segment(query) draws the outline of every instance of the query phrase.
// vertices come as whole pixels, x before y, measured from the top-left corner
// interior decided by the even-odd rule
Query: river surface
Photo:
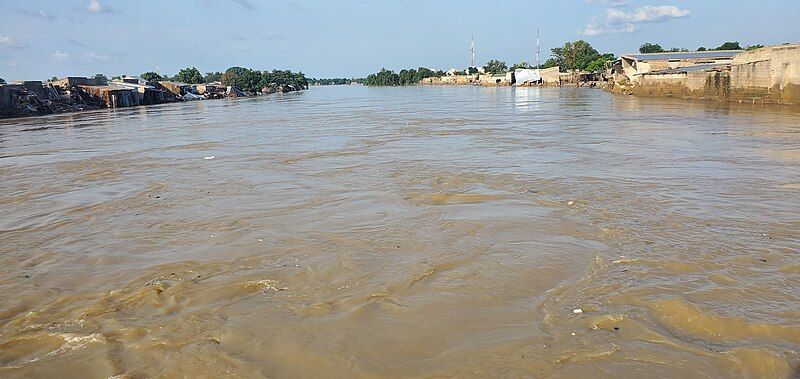
[[[321,87],[302,92],[247,99],[205,101],[0,121],[0,377],[119,378],[170,377],[573,377],[790,378],[800,374],[800,112],[796,110],[615,96],[598,90],[454,87],[373,88]]]

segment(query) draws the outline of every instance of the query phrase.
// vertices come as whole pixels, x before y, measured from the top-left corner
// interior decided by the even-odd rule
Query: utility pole
[[[540,51],[540,37],[539,28],[537,28],[537,39],[536,58],[536,64],[537,64],[536,68],[539,69],[541,68]]]
[[[471,47],[471,67],[477,67],[476,62],[476,46],[475,42],[474,33],[472,34]]]

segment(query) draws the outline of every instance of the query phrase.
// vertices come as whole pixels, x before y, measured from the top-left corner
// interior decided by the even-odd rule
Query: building
[[[732,50],[728,51],[708,51],[686,52],[653,53],[649,54],[627,54],[612,62],[609,68],[612,76],[615,74],[623,74],[630,80],[636,80],[636,76],[654,71],[658,71],[703,65],[723,65],[732,63],[735,56],[743,51],[740,50]]]
[[[138,102],[141,105],[145,105],[158,104],[175,101],[177,97],[169,91],[160,87],[157,82],[148,82],[143,79],[136,77],[125,76],[120,79],[113,80],[111,84],[132,89],[137,92]]]
[[[766,103],[792,105],[800,105],[800,45],[789,45],[770,46],[750,51],[740,51],[724,57],[706,54],[701,56],[689,55],[697,59],[682,59],[678,62],[665,61],[674,64],[664,67],[662,59],[658,70],[653,70],[652,61],[638,60],[628,68],[625,58],[621,59],[623,66],[616,65],[612,67],[613,77],[610,88],[612,92],[645,96],[657,96],[761,104]],[[645,64],[649,65],[649,69],[645,71]],[[683,65],[685,60],[692,64]],[[734,52],[720,52],[729,54]]]
[[[110,108],[136,106],[141,104],[139,94],[137,89],[115,83],[97,86],[83,85],[77,86],[81,92],[81,96],[89,103],[99,103]]]

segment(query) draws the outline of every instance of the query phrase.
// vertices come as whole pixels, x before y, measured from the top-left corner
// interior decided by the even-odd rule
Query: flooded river
[[[796,110],[624,97],[593,90],[517,88],[435,87],[394,88],[332,87],[260,98],[198,102],[0,121],[0,377],[118,378],[171,377],[683,377],[792,377],[800,374],[800,113]]]

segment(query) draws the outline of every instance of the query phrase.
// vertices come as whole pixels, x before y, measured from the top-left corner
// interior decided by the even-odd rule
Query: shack
[[[140,78],[134,77],[126,76],[120,79],[113,80],[112,84],[122,87],[129,88],[137,92],[138,100],[138,104],[143,105],[159,104],[163,103],[176,101],[176,96],[171,92],[156,86],[159,83],[153,82],[152,84]]]
[[[170,81],[159,81],[158,83],[165,89],[177,96],[182,96],[188,93],[193,93],[195,90],[194,85],[185,83]]]
[[[109,108],[122,107],[127,107],[140,105],[140,98],[136,89],[114,83],[110,84],[97,86],[81,85],[78,86],[82,97],[89,103],[95,103]]]

